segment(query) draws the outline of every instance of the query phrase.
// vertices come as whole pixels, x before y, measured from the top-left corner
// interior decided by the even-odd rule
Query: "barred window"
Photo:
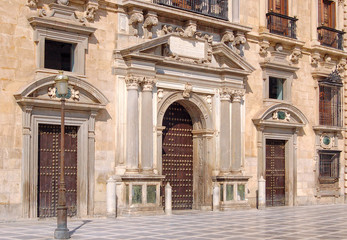
[[[342,115],[341,108],[341,104],[340,87],[336,86],[319,85],[319,123],[320,125],[335,126],[341,126]]]
[[[319,152],[319,179],[321,183],[332,183],[337,181],[339,177],[339,161],[340,151],[331,151],[324,150],[320,151]]]

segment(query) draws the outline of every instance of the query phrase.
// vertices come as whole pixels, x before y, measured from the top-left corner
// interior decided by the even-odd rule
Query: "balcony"
[[[291,17],[281,14],[273,12],[269,12],[266,14],[267,20],[267,26],[270,32],[276,34],[296,39],[296,21],[299,20],[295,17]]]
[[[153,0],[153,3],[171,7],[188,11],[200,14],[225,20],[228,20],[228,1],[226,0]]]
[[[343,35],[346,32],[337,30],[336,29],[325,26],[321,26],[317,28],[318,34],[318,39],[321,44],[321,45],[331,47],[336,48],[340,50],[343,50]]]

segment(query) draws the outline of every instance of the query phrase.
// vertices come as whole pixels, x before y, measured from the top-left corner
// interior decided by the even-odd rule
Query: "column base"
[[[67,229],[62,229],[56,228],[58,229],[55,229],[54,235],[54,239],[69,239],[70,237],[69,229],[65,228]]]

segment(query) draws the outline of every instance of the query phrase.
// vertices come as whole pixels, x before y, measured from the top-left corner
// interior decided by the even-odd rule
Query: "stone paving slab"
[[[170,216],[163,215],[151,216],[108,218],[82,219],[68,219],[68,226],[71,235],[71,239],[86,240],[156,240],[174,239],[178,240],[208,240],[212,239],[225,240],[235,239],[240,240],[278,239],[285,240],[307,239],[311,240],[316,239],[343,239],[347,240],[347,204],[342,205],[324,205],[268,208],[264,210],[258,210],[254,209],[238,211],[218,212],[205,212],[193,211],[175,212]],[[24,240],[44,240],[53,239],[53,233],[56,226],[56,219],[34,220],[0,221],[0,240],[7,240],[19,239]]]

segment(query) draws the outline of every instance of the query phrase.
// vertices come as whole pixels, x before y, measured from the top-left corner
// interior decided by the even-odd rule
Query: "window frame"
[[[266,101],[282,102],[286,102],[290,103],[292,101],[291,98],[292,83],[293,77],[293,73],[288,71],[283,70],[279,70],[271,68],[264,68],[263,75],[264,84],[263,85],[263,99]],[[283,100],[270,98],[269,92],[270,86],[270,78],[274,78],[283,79]]]
[[[341,151],[331,150],[320,150],[318,151],[319,163],[319,176],[318,178],[320,183],[326,184],[338,182],[340,175],[340,155]],[[323,175],[322,174],[322,165],[323,157],[321,156],[331,156],[331,158],[329,159],[324,159],[324,162],[330,162],[330,166],[328,165],[324,165],[330,167],[329,172],[330,172],[329,176]]]
[[[342,109],[342,101],[341,86],[337,85],[330,84],[324,83],[319,83],[318,89],[319,95],[319,104],[318,102],[319,109],[318,113],[319,113],[318,119],[319,123],[319,125],[324,126],[338,127],[342,127],[343,114]],[[326,99],[322,99],[322,88],[326,89],[330,87],[330,94],[331,98],[334,98],[332,102],[331,100],[327,101]],[[330,111],[330,117],[328,120],[326,116],[321,116],[323,115],[323,110],[327,110],[329,109]],[[329,115],[325,111],[324,111],[325,115]],[[326,105],[330,105],[331,106],[326,106]],[[336,117],[337,119],[334,118]]]

